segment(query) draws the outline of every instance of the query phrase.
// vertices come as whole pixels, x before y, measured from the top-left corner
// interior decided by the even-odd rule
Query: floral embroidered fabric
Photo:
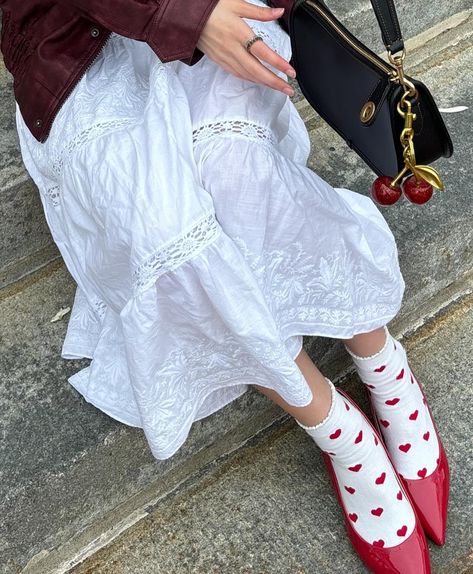
[[[17,108],[17,122],[23,158],[39,189],[48,225],[77,288],[61,356],[68,359],[87,357],[92,362],[68,380],[86,400],[123,423],[142,428],[155,458],[168,459],[183,445],[195,421],[205,417],[242,395],[252,383],[275,389],[288,403],[303,406],[313,397],[294,360],[301,349],[303,334],[345,338],[386,324],[399,311],[404,289],[394,238],[378,208],[368,197],[345,189],[332,187],[306,166],[310,148],[309,135],[292,101],[281,92],[235,77],[206,57],[192,68],[178,61],[163,64],[145,44],[114,35],[60,110],[46,144],[39,144],[29,133]],[[286,58],[290,58],[290,39],[276,22],[247,22]]]

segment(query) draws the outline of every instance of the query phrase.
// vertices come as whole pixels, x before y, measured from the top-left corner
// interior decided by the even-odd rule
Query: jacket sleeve
[[[282,16],[279,21],[284,30],[289,34],[289,21],[290,13],[294,4],[294,0],[268,0],[269,5],[274,8],[286,8]]]
[[[124,36],[147,42],[162,61],[180,60],[189,65],[195,64],[202,58],[203,54],[196,46],[203,28],[218,0],[57,0],[58,3],[78,10],[86,17],[98,23],[107,29]]]

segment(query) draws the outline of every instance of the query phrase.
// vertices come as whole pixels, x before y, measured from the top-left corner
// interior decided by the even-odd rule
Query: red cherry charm
[[[390,184],[392,180],[389,176],[379,176],[373,183],[371,189],[371,196],[374,201],[381,205],[391,205],[398,201],[402,194],[401,188],[399,184],[392,186]]]
[[[407,199],[412,203],[417,204],[424,204],[432,197],[433,193],[433,186],[428,182],[424,180],[418,180],[414,175],[410,175],[403,183],[402,186],[402,190]]]

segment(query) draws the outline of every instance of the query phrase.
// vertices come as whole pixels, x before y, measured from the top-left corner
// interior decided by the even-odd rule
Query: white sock
[[[345,346],[352,357],[360,377],[369,389],[385,442],[397,471],[406,479],[420,479],[430,475],[438,466],[439,445],[431,416],[417,381],[411,371],[408,363],[406,351],[399,341],[393,338],[385,325],[386,340],[382,350],[368,357],[358,357]]]
[[[369,543],[385,547],[397,546],[409,537],[415,526],[415,515],[411,505],[401,491],[398,478],[381,442],[377,439],[370,426],[358,409],[351,405],[338,393],[330,380],[326,379],[332,390],[332,403],[327,417],[318,425],[311,427],[296,421],[313,439],[320,448],[331,456],[341,495],[353,526],[360,536]]]

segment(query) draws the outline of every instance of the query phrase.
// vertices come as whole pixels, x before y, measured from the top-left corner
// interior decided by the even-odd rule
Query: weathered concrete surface
[[[164,494],[182,480],[223,453],[231,451],[281,415],[281,410],[253,389],[214,415],[194,424],[188,440],[176,455],[165,461],[157,461],[151,455],[141,430],[123,426],[86,402],[67,381],[67,377],[86,365],[90,361],[64,361],[59,357],[69,315],[57,322],[49,322],[58,310],[71,305],[75,286],[63,266],[0,303],[1,328],[0,383],[1,429],[0,458],[2,462],[0,470],[0,572],[15,573],[42,549],[52,549],[48,557],[51,563],[56,563],[63,554],[54,552],[55,547],[67,543],[70,554],[76,554],[92,540],[154,497]],[[320,362],[331,341],[325,339],[318,351]],[[106,514],[125,501],[129,502],[115,513]],[[38,572],[47,572],[43,563]]]
[[[19,152],[14,113],[15,109],[10,77],[0,63],[0,197],[0,219],[2,223],[0,233],[0,289],[58,257],[59,253],[53,242],[45,220],[38,191],[25,172]]]
[[[351,548],[345,534],[342,518],[319,453],[311,439],[291,419],[216,467],[198,482],[182,489],[169,499],[160,501],[148,516],[111,545],[71,571],[75,574],[211,574],[215,573],[294,574],[328,574],[366,571]],[[472,545],[473,505],[473,466],[470,454],[472,445],[469,422],[473,414],[473,360],[470,334],[473,330],[473,296],[405,342],[413,369],[426,388],[427,395],[443,437],[452,472],[450,509],[447,542],[443,549],[430,544],[433,573],[458,574],[470,572],[473,567]],[[365,398],[354,378],[342,383],[366,406]]]
[[[396,7],[402,32],[404,39],[410,38],[431,27],[446,20],[452,15],[471,8],[471,0],[453,0],[438,2],[434,5],[410,0],[395,0]],[[338,17],[343,24],[358,38],[376,52],[382,51],[383,47],[380,30],[372,8],[371,2],[367,0],[328,0],[326,3],[329,7]]]
[[[59,354],[68,316],[58,323],[48,323],[58,309],[72,304],[74,285],[63,267],[1,303],[0,399],[3,407],[1,444],[0,521],[0,572],[17,573],[35,554],[46,551],[27,571],[44,574],[53,571],[76,555],[87,551],[87,544],[99,545],[101,534],[114,528],[118,531],[140,517],[141,509],[220,456],[237,448],[247,439],[278,418],[282,412],[252,390],[221,412],[195,424],[187,443],[170,461],[157,462],[151,458],[141,431],[124,427],[82,400],[65,379],[88,362],[62,361]],[[471,164],[471,109],[467,112],[446,117],[456,144],[456,156],[439,164],[447,183],[447,192],[419,209],[408,204],[383,211],[398,240],[402,267],[408,285],[404,307],[393,325],[393,333],[409,331],[446,302],[471,288],[464,275],[471,268],[472,238],[470,188],[466,173]],[[420,69],[442,106],[462,104],[471,105],[472,53],[467,47],[465,26],[461,25],[443,40],[435,36],[427,48],[418,47]],[[330,130],[305,114],[313,140],[311,166],[332,183],[366,192],[372,177]],[[306,342],[314,359],[328,376],[334,377],[345,365],[339,345],[318,337]]]

